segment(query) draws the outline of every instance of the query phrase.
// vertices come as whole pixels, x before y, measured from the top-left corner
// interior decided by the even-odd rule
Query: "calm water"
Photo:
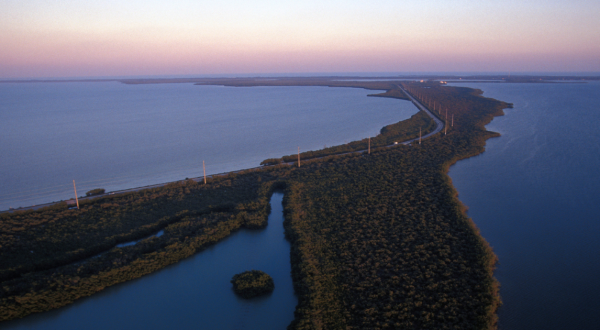
[[[467,86],[482,89],[486,96],[514,103],[514,109],[505,109],[506,116],[496,118],[488,126],[489,130],[500,132],[502,136],[488,141],[486,152],[479,156],[458,162],[449,172],[459,193],[460,200],[469,207],[469,213],[485,238],[493,247],[500,260],[496,275],[501,284],[501,295],[504,304],[499,311],[499,328],[509,330],[528,329],[598,329],[600,322],[600,282],[598,278],[600,269],[600,82],[585,84],[461,84],[456,86]]]
[[[61,309],[33,315],[23,319],[1,324],[3,329],[42,329],[46,330],[117,329],[285,329],[294,318],[294,310],[297,303],[291,279],[290,244],[284,239],[282,193],[275,193],[271,199],[272,210],[267,228],[259,231],[241,230],[218,244],[194,256],[160,271],[136,280],[115,286]],[[276,287],[270,295],[249,300],[237,297],[233,291],[230,281],[233,275],[250,269],[263,270],[273,278]]]
[[[371,91],[354,88],[302,87],[263,87],[241,88],[184,84],[128,85],[115,82],[88,83],[0,83],[0,210],[73,198],[72,180],[76,180],[79,196],[96,187],[111,191],[201,176],[203,159],[209,174],[255,167],[264,159],[296,153],[298,145],[302,150],[314,150],[376,135],[383,126],[408,118],[417,111],[410,102],[392,99],[366,97]]]
[[[375,134],[382,126],[409,117],[416,109],[408,102],[364,97],[368,92],[359,89],[307,88],[231,88],[184,85],[156,85],[128,86],[112,84],[38,85],[38,90],[47,90],[44,99],[54,107],[7,111],[7,92],[14,103],[9,109],[20,109],[15,103],[29,103],[18,92],[0,84],[0,113],[2,160],[2,200],[7,201],[6,195],[27,181],[31,191],[54,186],[55,177],[67,182],[64,193],[51,192],[60,199],[70,198],[69,185],[74,173],[86,178],[93,173],[98,176],[88,187],[115,189],[200,175],[200,169],[194,166],[201,161],[223,157],[221,162],[209,162],[208,173],[254,166],[263,159],[293,153],[298,144],[305,150],[316,149]],[[501,283],[501,293],[504,304],[499,311],[501,329],[596,329],[600,323],[600,283],[596,280],[600,267],[600,82],[584,84],[459,84],[483,89],[487,96],[514,103],[514,109],[505,109],[506,116],[496,118],[487,128],[503,135],[488,141],[485,154],[459,162],[451,168],[450,175],[462,201],[469,207],[469,213],[501,260],[495,275]],[[295,303],[289,277],[289,246],[285,246],[285,260],[268,257],[275,249],[266,247],[257,254],[245,246],[259,246],[276,222],[271,220],[267,231],[239,233],[210,249],[172,267],[130,283],[114,287],[65,309],[30,317],[13,326],[15,330],[38,326],[43,329],[86,328],[98,322],[99,328],[122,327],[164,327],[183,328],[216,322],[206,328],[272,328],[282,328],[292,320]],[[240,301],[230,291],[229,280],[233,274],[251,268],[260,268],[275,278],[276,291],[264,300],[266,305],[282,288],[275,273],[283,271],[290,282],[285,299],[291,299],[289,313],[273,311],[280,303],[266,307],[262,301],[252,302]],[[230,250],[230,255],[244,263],[264,254],[267,259],[238,266],[231,260],[217,255],[221,249]],[[281,327],[255,323],[278,318],[280,314],[286,315]],[[92,161],[58,171],[56,167],[89,157]],[[64,113],[49,125],[52,115],[42,115],[48,109]],[[372,116],[387,113],[390,117],[371,124]],[[108,106],[105,94],[122,96]],[[199,296],[210,297],[210,304],[196,301]],[[48,136],[42,135],[53,125],[59,126]],[[62,88],[67,96],[52,98]],[[220,275],[214,274],[220,266],[228,269]],[[277,229],[277,239],[283,240],[282,229]],[[206,288],[196,289],[201,283],[212,283]],[[281,203],[273,202],[273,214],[277,214],[276,207]],[[125,177],[118,185],[113,177]],[[62,107],[66,100],[76,104]],[[207,320],[214,313],[218,321]],[[36,147],[37,153],[23,150]],[[342,106],[340,100],[352,100]],[[115,188],[98,182],[110,182]]]

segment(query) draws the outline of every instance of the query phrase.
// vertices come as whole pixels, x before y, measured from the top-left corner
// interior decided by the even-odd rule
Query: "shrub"
[[[105,193],[105,189],[101,188],[97,188],[99,189],[94,189],[87,192],[86,191],[86,196],[91,196],[104,194]]]
[[[244,298],[251,298],[272,292],[274,288],[274,283],[272,278],[267,274],[261,271],[253,270],[237,274],[232,278],[231,282],[233,285],[236,293]]]

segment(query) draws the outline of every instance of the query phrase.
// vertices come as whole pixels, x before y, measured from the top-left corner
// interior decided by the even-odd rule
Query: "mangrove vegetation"
[[[298,158],[271,159],[264,162],[276,165],[210,178],[207,183],[188,180],[160,187],[82,201],[79,210],[69,210],[64,202],[44,209],[0,214],[0,320],[8,320],[60,307],[110,286],[156,271],[196,253],[242,228],[260,229],[267,225],[270,195],[276,188],[284,191],[285,234],[291,243],[292,278],[299,301],[291,329],[495,329],[496,311],[500,303],[498,284],[493,275],[496,257],[471,220],[467,217],[447,174],[449,166],[458,160],[482,153],[486,139],[497,135],[483,126],[510,104],[480,96],[482,92],[471,89],[444,86],[435,82],[339,82],[322,80],[320,84],[347,85],[387,90],[382,96],[402,97],[398,83],[442,117],[432,104],[441,105],[454,118],[446,130],[422,142],[388,148],[376,148],[418,136],[418,130],[433,130],[435,124],[421,111],[406,121],[384,127],[379,135],[371,139],[371,153],[341,153],[367,149],[366,140],[305,154],[301,167],[282,164]],[[260,86],[262,81],[246,79],[238,83],[242,86]],[[145,238],[133,245],[120,248],[117,244]],[[268,282],[260,275],[259,288]],[[160,230],[165,232],[160,236],[149,236]],[[283,85],[293,84],[294,80],[283,80]],[[221,83],[236,84],[234,80]]]
[[[234,275],[231,281],[235,293],[244,298],[251,298],[267,294],[274,290],[274,282],[271,276],[261,271],[256,270],[253,270]]]

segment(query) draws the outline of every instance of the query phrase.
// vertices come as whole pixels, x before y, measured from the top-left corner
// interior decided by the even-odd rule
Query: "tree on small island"
[[[273,279],[267,274],[261,271],[253,270],[237,274],[232,278],[231,282],[233,285],[236,293],[244,298],[251,298],[269,293],[273,291],[274,285]]]

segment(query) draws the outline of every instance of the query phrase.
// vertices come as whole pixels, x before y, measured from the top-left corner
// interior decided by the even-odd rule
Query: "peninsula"
[[[465,212],[447,175],[448,167],[458,160],[482,153],[486,139],[499,135],[485,129],[484,125],[511,104],[483,97],[478,90],[446,86],[436,81],[359,81],[318,78],[245,79],[186,80],[190,83],[238,86],[311,86],[352,87],[386,91],[375,96],[411,100],[422,110],[406,121],[387,126],[370,143],[365,139],[340,146],[301,154],[301,166],[285,156],[279,164],[210,177],[207,182],[191,179],[151,188],[100,196],[82,201],[79,210],[69,210],[64,202],[40,209],[0,214],[0,320],[8,320],[60,307],[112,285],[140,277],[195,254],[241,228],[265,227],[269,210],[268,198],[276,188],[284,191],[286,237],[292,242],[291,259],[295,289],[300,300],[290,329],[434,328],[445,329],[493,329],[496,325],[495,311],[499,305],[498,284],[492,276],[496,257]],[[117,244],[145,238],[136,244],[122,247]],[[157,83],[152,81],[123,81],[127,83]],[[420,130],[422,137],[431,132],[428,139],[418,139]],[[162,229],[163,235],[151,236]]]

